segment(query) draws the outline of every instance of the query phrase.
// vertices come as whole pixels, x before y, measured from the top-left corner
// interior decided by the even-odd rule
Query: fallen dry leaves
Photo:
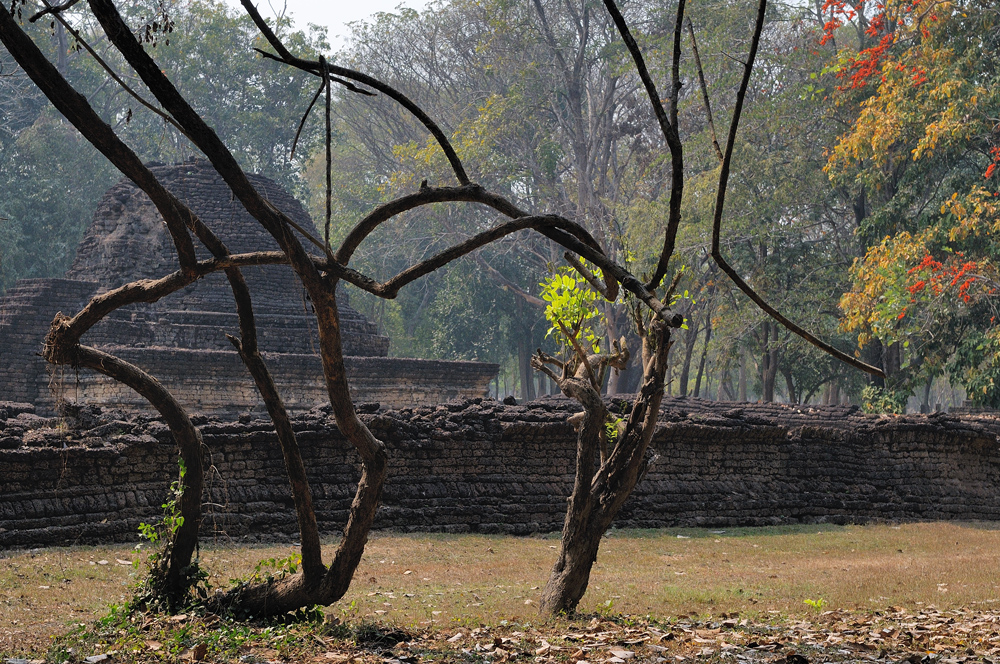
[[[219,626],[219,618],[190,616],[157,617],[140,629],[171,637],[170,630],[187,630],[190,645],[168,659],[181,662],[236,661],[258,664],[421,664],[456,662],[467,664],[498,664],[517,661],[538,664],[705,664],[721,662],[736,664],[812,664],[844,662],[867,662],[899,664],[955,664],[967,662],[1000,663],[1000,613],[969,608],[941,610],[929,605],[915,612],[896,607],[869,613],[836,610],[789,618],[772,614],[748,617],[730,613],[708,618],[684,615],[663,619],[603,615],[586,618],[546,620],[536,625],[531,623],[473,627],[433,625],[400,627],[367,621],[353,627],[333,622],[302,624],[294,628],[298,637],[292,652],[265,639],[238,649],[238,655],[208,648],[204,637]],[[164,662],[163,641],[147,639],[135,650],[79,652],[82,661]],[[346,629],[355,636],[331,636]]]
[[[420,660],[503,662],[523,659],[541,664],[637,664],[641,662],[760,662],[764,664],[807,664],[811,662],[885,662],[915,664],[949,664],[1000,661],[1000,613],[961,609],[942,611],[929,606],[914,614],[897,607],[865,614],[836,610],[799,618],[743,618],[733,613],[705,620],[683,616],[667,621],[625,617],[595,617],[586,623],[569,622],[570,630],[558,630],[556,624],[518,629],[481,627],[455,630],[453,634],[430,631],[414,634],[411,640],[382,655],[384,664],[409,664]]]

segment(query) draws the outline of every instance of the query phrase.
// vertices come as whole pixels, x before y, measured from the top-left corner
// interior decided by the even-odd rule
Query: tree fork
[[[558,376],[544,365],[552,360],[540,353],[533,359],[533,366],[555,380],[565,395],[580,402],[584,409],[578,432],[576,470],[573,491],[568,499],[559,555],[540,598],[540,610],[549,613],[574,612],[586,591],[591,571],[599,550],[600,540],[645,472],[647,465],[647,451],[655,429],[664,387],[667,359],[670,347],[670,328],[661,321],[654,321],[643,336],[643,384],[632,407],[624,430],[620,433],[611,453],[598,461],[597,455],[610,415],[597,387],[579,373],[574,377]]]

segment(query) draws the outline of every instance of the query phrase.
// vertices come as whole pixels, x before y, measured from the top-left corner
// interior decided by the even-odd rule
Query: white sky
[[[298,29],[305,29],[308,24],[325,25],[328,29],[331,44],[335,50],[343,45],[343,36],[347,34],[346,23],[365,19],[378,12],[394,12],[399,5],[423,11],[428,0],[254,0],[261,14],[266,18],[270,18],[287,6],[287,14],[292,17]],[[239,0],[225,0],[228,4],[240,8]]]

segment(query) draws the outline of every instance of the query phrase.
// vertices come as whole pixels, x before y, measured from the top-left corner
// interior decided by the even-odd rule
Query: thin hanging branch
[[[727,187],[738,127],[745,98],[758,48],[766,11],[767,0],[760,0],[756,16],[755,27],[747,60],[744,64],[743,76],[737,94],[724,157],[721,167],[713,220],[712,244],[711,253],[713,259],[732,281],[742,291],[762,310],[789,330],[811,344],[846,363],[869,374],[885,377],[882,370],[863,362],[819,339],[787,318],[762,298],[738,273],[723,257],[720,250],[721,222],[723,214]]]
[[[389,97],[404,107],[428,129],[443,150],[460,184],[467,185],[471,182],[460,159],[447,137],[437,124],[416,104],[399,91],[375,78],[350,69],[334,65],[328,65],[330,72],[339,77],[356,81],[375,89]],[[292,55],[262,17],[250,0],[241,0],[242,5],[261,32],[277,53],[277,55],[255,48],[262,56],[282,62],[318,76],[322,76],[322,67],[318,61],[309,61]],[[367,92],[348,86],[353,91],[365,93]],[[346,83],[339,79],[332,79],[341,84]]]
[[[326,187],[325,196],[325,213],[324,242],[326,246],[330,247],[330,232],[332,212],[332,183],[331,179],[332,159],[331,145],[332,141],[331,126],[331,98],[330,71],[326,59],[321,55],[319,59],[322,69],[325,92],[325,183]]]
[[[697,69],[699,82],[708,123],[711,132],[712,144],[720,162],[725,159],[718,141],[704,72],[700,57],[692,21],[688,17],[686,21],[688,29],[693,53]]]
[[[327,86],[328,78],[322,79],[319,87],[310,102],[298,126],[294,137],[289,159],[295,158],[294,156],[298,141],[305,124],[315,104],[319,97]]]
[[[182,135],[186,135],[182,127],[170,116],[144,98],[124,81],[114,70],[66,20],[62,15],[63,11],[76,4],[81,0],[69,0],[66,4],[58,6],[51,5],[45,0],[41,1],[48,7],[29,18],[29,22],[34,22],[48,13],[52,13],[54,17],[92,57],[114,82],[118,83],[121,88],[141,104],[179,131]]]
[[[332,252],[327,244],[315,237],[309,231],[287,216],[265,199],[265,205],[270,209],[273,214],[282,219],[285,224],[297,231],[312,244],[324,252],[328,259],[333,260]]]

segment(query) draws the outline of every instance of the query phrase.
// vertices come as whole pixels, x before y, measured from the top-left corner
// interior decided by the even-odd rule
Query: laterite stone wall
[[[667,399],[653,444],[650,470],[616,521],[618,527],[726,526],[813,522],[864,522],[874,520],[1000,520],[1000,463],[996,435],[1000,425],[992,418],[866,416],[845,407],[812,408]],[[408,531],[476,532],[525,534],[560,530],[573,470],[576,436],[564,420],[578,408],[566,399],[548,398],[517,407],[479,399],[411,409],[385,410],[372,403],[361,407],[363,419],[390,447],[390,473],[376,527]],[[138,523],[155,519],[177,468],[175,447],[164,424],[140,415],[81,408],[69,419],[38,417],[27,404],[0,403],[0,547],[134,540]],[[270,423],[246,415],[234,421],[197,417],[208,451],[205,535],[225,540],[294,539],[295,519],[279,450]],[[306,460],[322,531],[332,535],[343,527],[359,473],[357,457],[336,430],[327,410],[318,407],[295,418],[295,427]]]

